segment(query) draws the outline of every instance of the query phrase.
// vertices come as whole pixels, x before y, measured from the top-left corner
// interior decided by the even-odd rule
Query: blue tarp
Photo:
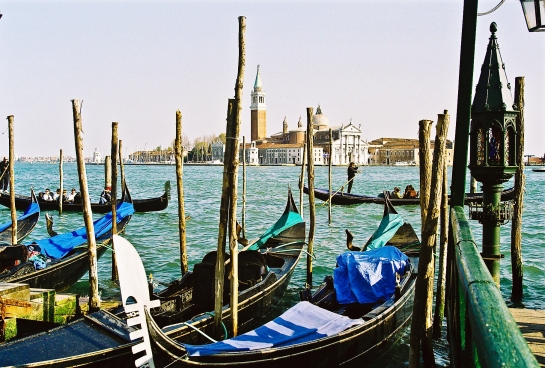
[[[17,219],[17,221],[21,221],[34,214],[40,212],[40,208],[38,203],[31,202],[29,206],[27,208],[22,216]],[[1,224],[0,225],[0,233],[11,227],[12,223],[12,221],[11,221]]]
[[[245,351],[287,346],[310,341],[336,334],[356,325],[364,324],[363,320],[359,319],[355,320],[326,310],[305,301],[297,304],[272,321],[254,330],[230,339],[206,345],[192,345],[184,344],[190,356],[206,356],[221,353]]]
[[[345,252],[337,257],[337,266],[334,270],[334,285],[338,304],[362,303],[360,304],[383,302],[392,296],[395,292],[396,280],[396,273],[400,274],[404,274],[409,263],[407,256],[393,246],[387,246],[374,250],[362,252]]]
[[[53,259],[58,259],[63,257],[74,248],[87,242],[87,238],[86,227],[83,227],[70,233],[60,234],[50,238],[35,241],[34,243],[38,244],[41,249],[41,253]],[[112,213],[110,212],[94,222],[95,239],[99,239],[109,233],[112,227]],[[116,212],[117,222],[121,221],[125,217],[134,214],[134,208],[132,203],[121,202],[118,206]]]

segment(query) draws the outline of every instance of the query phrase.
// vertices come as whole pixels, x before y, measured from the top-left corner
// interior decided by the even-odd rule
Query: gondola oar
[[[355,176],[354,177],[350,179],[345,183],[331,196],[325,201],[320,205],[324,205],[328,203],[330,198],[334,197],[334,196],[342,190],[343,190],[344,186],[345,186],[353,180],[354,180]]]

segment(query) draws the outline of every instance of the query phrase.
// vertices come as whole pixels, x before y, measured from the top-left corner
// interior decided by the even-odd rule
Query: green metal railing
[[[448,285],[447,306],[448,333],[451,349],[451,363],[453,367],[540,367],[506,305],[498,288],[494,282],[479,252],[475,242],[462,206],[451,207],[450,220],[448,273],[447,281]]]

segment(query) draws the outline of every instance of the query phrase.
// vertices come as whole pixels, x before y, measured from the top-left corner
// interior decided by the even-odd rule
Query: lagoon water
[[[180,276],[179,245],[175,166],[143,165],[125,165],[126,180],[133,198],[157,197],[163,193],[164,182],[170,179],[172,186],[172,197],[167,209],[161,212],[135,214],[127,228],[125,236],[136,248],[142,257],[146,271],[159,281],[168,282]],[[186,215],[192,216],[187,222],[187,242],[189,269],[210,250],[216,250],[223,166],[186,166],[183,173]],[[314,251],[316,256],[313,272],[313,282],[315,286],[334,270],[336,256],[345,250],[345,229],[350,229],[355,236],[355,244],[364,243],[377,227],[383,212],[382,205],[366,204],[351,206],[332,206],[332,224],[328,225],[328,206],[317,200]],[[292,188],[295,201],[299,205],[298,179],[301,167],[247,167],[246,226],[246,237],[250,239],[259,236],[280,216],[285,206],[288,188]],[[545,174],[527,169],[523,229],[524,293],[523,307],[545,309],[545,265],[543,261],[543,236],[545,204],[540,191]],[[377,194],[386,189],[392,190],[394,186],[419,185],[419,167],[395,167],[363,166],[355,181],[352,191],[359,194]],[[58,165],[39,163],[17,163],[15,170],[15,187],[18,194],[28,194],[33,185],[36,192],[49,188],[53,190],[59,186]],[[503,258],[501,262],[501,292],[509,305],[510,292],[510,239],[511,223],[502,226],[501,237]],[[103,299],[119,297],[119,290],[116,284],[110,281],[111,269],[111,256],[108,251],[99,261],[99,288]],[[298,301],[298,292],[307,282],[304,257],[297,267],[285,296],[279,307],[279,312],[288,308]],[[403,367],[408,357],[408,333],[387,356],[374,363],[373,367]],[[104,166],[87,164],[86,169],[92,202],[97,202],[104,183]],[[82,213],[65,213],[60,216],[52,211],[55,222],[55,230],[60,233],[70,231],[83,226]],[[77,169],[75,163],[65,163],[64,168],[64,189],[78,188]],[[418,206],[401,206],[397,211],[418,230],[420,226],[420,214]],[[315,167],[315,187],[328,187],[328,167]],[[346,180],[346,167],[333,167],[333,187],[337,190]],[[24,243],[47,236],[44,217]],[[68,291],[81,295],[88,295],[87,274]],[[476,222],[471,224],[477,244],[481,243],[481,226]],[[9,209],[2,207],[0,211],[0,222],[10,220]],[[308,198],[305,194],[303,214],[308,226]],[[443,347],[438,353],[447,365],[447,350]],[[239,188],[239,222],[242,194],[242,184]],[[242,166],[238,176],[242,182]],[[512,180],[504,186],[512,186]]]

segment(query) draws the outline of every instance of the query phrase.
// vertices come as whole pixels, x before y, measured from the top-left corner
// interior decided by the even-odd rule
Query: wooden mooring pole
[[[111,160],[109,155],[106,155],[104,159],[104,175],[105,173],[104,187],[112,186],[111,185]]]
[[[419,154],[420,176],[419,197],[420,195],[421,223],[421,231],[423,231],[428,209],[431,181],[431,173],[432,159],[430,145],[430,135],[431,127],[433,122],[430,120],[421,120],[419,123]]]
[[[307,250],[307,285],[310,289],[312,286],[312,264],[313,246],[315,231],[315,212],[314,175],[313,132],[313,107],[307,107],[307,130],[306,134],[308,165],[308,182],[309,212],[310,222]]]
[[[62,214],[62,208],[64,199],[64,195],[63,193],[64,189],[63,184],[63,151],[64,150],[60,149],[59,158],[59,171],[60,191],[60,195],[58,199],[59,209],[59,215]]]
[[[477,183],[476,179],[472,176],[471,175],[470,184],[470,193],[476,193],[477,191]]]
[[[214,328],[216,336],[220,336],[220,326],[222,318],[223,282],[225,265],[224,259],[227,225],[229,229],[230,269],[230,313],[230,318],[234,336],[238,335],[238,246],[236,230],[236,225],[238,170],[239,144],[239,136],[241,120],[242,97],[245,63],[245,41],[246,17],[239,16],[239,51],[238,70],[235,88],[235,99],[230,99],[228,105],[226,136],[226,148],[224,158],[224,167],[220,216],[220,222],[218,238],[218,246],[215,273],[215,291]]]
[[[234,99],[229,99],[228,104],[226,135],[226,143],[224,157],[224,166],[222,184],[222,193],[220,205],[220,210],[217,252],[215,270],[215,283],[214,326],[215,336],[219,338],[222,332],[221,328],[222,318],[223,297],[224,287],[225,261],[225,252],[226,238],[229,215],[229,190],[230,192],[229,181],[230,165],[232,161],[230,159],[233,155],[232,151],[234,145],[231,128],[233,119],[233,112],[235,101]]]
[[[10,185],[9,183],[10,193],[10,208],[12,224],[12,245],[16,245],[18,241],[17,236],[18,231],[17,226],[17,216],[15,203],[14,170],[15,161],[14,140],[14,115],[7,116],[8,123],[9,139],[9,177]]]
[[[233,336],[238,336],[238,279],[238,258],[237,219],[236,215],[237,211],[237,191],[238,177],[239,155],[239,135],[241,122],[242,98],[245,64],[245,40],[246,18],[243,16],[238,17],[239,23],[239,51],[238,70],[235,88],[235,113],[232,130],[233,149],[230,167],[231,168],[230,177],[230,194],[229,235],[229,242],[231,265],[230,283],[231,291],[230,300],[231,316],[231,320],[233,331]]]
[[[437,125],[432,170],[429,206],[425,223],[423,227],[421,247],[418,270],[418,276],[415,288],[415,292],[411,328],[409,358],[409,368],[415,368],[419,367],[420,346],[422,346],[422,355],[425,367],[435,367],[432,339],[432,320],[433,286],[435,270],[434,261],[434,253],[439,216],[443,178],[443,167],[445,163],[445,151],[449,120],[448,111],[443,114],[439,114]]]
[[[448,183],[447,166],[445,161],[443,172],[443,181],[441,202],[440,223],[440,254],[437,284],[436,301],[434,313],[433,330],[433,335],[434,339],[439,339],[441,336],[442,324],[444,316],[446,279],[446,272],[448,248]]]
[[[118,172],[117,167],[118,145],[118,122],[112,122],[111,153],[111,200],[112,222],[112,237],[117,234],[117,213],[116,209],[117,205],[117,182]],[[116,262],[116,257],[114,244],[112,238],[112,270],[111,279],[114,281],[118,280],[118,276]]]
[[[119,140],[118,154],[120,171],[120,177],[121,191],[122,195],[123,195],[125,188],[125,177],[124,166],[122,150],[122,140]]]
[[[303,149],[301,165],[301,173],[299,182],[300,196],[300,203],[299,210],[301,217],[303,217],[304,203],[304,189],[305,177],[306,155],[306,143],[307,142],[303,143]]]
[[[83,146],[81,108],[81,102],[78,100],[71,100],[72,104],[74,127],[75,147],[80,187],[81,194],[84,220],[87,233],[89,260],[89,284],[90,288],[89,295],[89,312],[99,311],[100,307],[100,300],[98,290],[98,280],[97,263],[96,242],[92,214],[86,175],[85,160]]]
[[[524,197],[525,180],[524,165],[524,88],[525,82],[524,77],[517,77],[515,80],[515,103],[518,107],[519,113],[517,117],[516,126],[519,138],[516,147],[516,160],[518,167],[515,176],[515,198],[514,211],[512,220],[511,239],[512,288],[511,299],[514,301],[520,301],[523,296],[523,271],[522,248],[521,239],[522,241],[522,216]]]
[[[178,220],[179,236],[180,260],[181,274],[184,275],[188,272],[186,241],[186,229],[185,210],[183,184],[183,150],[181,142],[182,142],[182,114],[180,110],[176,110],[176,127],[175,150],[176,171],[178,203]]]
[[[242,186],[242,200],[241,217],[242,237],[244,238],[246,237],[245,233],[246,211],[246,178],[247,180],[246,173],[246,143],[245,136],[243,136],[242,160],[243,171]]]
[[[330,150],[329,158],[329,162],[328,169],[329,167],[328,176],[329,193],[328,210],[328,214],[329,224],[333,223],[332,222],[332,200],[331,200],[333,195],[332,192],[332,161],[333,143],[332,130],[330,127],[329,132],[329,152]]]

